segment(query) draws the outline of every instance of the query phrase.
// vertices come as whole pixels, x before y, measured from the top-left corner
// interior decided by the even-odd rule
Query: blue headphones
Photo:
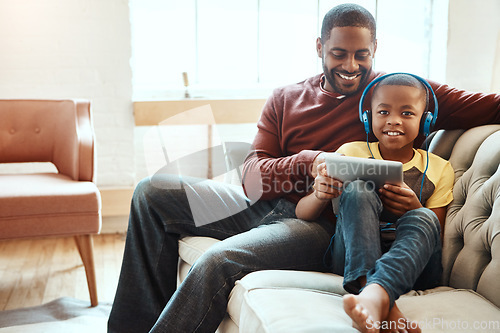
[[[419,80],[423,84],[425,85],[432,96],[434,104],[434,112],[427,111],[422,115],[420,127],[420,131],[424,136],[428,136],[431,132],[432,128],[437,120],[438,112],[438,105],[436,96],[432,88],[426,80],[416,75],[408,73],[403,73],[399,72],[397,73],[393,73],[387,74],[377,78],[370,82],[364,90],[360,99],[359,106],[359,117],[364,126],[365,131],[367,135],[371,132],[371,111],[369,110],[363,111],[363,106],[364,100],[366,95],[373,86],[380,81],[389,76],[398,74],[402,74],[409,75]]]

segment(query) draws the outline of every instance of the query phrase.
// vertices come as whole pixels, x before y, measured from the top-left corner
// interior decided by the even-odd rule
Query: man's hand
[[[316,174],[315,181],[313,186],[315,195],[319,200],[324,201],[330,200],[337,197],[341,194],[342,190],[343,183],[336,179],[332,178],[327,175],[326,168],[326,164],[323,162],[318,165],[316,170]]]
[[[324,163],[325,161],[324,153],[320,153],[320,154],[316,156],[311,167],[311,176],[314,178],[316,178],[318,174],[318,168],[319,164]]]
[[[317,155],[312,164],[311,169],[311,176],[315,178],[318,174],[318,172],[317,172],[319,164],[324,163],[325,161],[325,152],[323,152],[318,155]],[[335,154],[340,156],[344,156],[344,154],[342,154],[334,152],[330,152],[327,154]]]
[[[404,183],[401,186],[386,184],[379,191],[381,200],[385,208],[392,213],[399,217],[411,210],[423,207],[418,198],[415,192]]]

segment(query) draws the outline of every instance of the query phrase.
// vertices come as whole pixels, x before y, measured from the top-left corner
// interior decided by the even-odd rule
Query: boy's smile
[[[373,132],[379,141],[379,145],[380,151],[384,159],[395,160],[405,163],[411,160],[413,156],[413,142],[419,133],[420,121],[426,105],[426,97],[424,92],[414,87],[399,85],[385,85],[378,88],[372,99],[372,126]]]

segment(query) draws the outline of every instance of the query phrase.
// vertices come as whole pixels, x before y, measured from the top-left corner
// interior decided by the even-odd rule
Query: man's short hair
[[[372,41],[376,41],[376,23],[372,14],[363,7],[356,4],[347,3],[336,6],[326,13],[323,20],[321,32],[321,41],[323,45],[330,37],[331,30],[336,27],[360,27],[369,29],[372,37]]]

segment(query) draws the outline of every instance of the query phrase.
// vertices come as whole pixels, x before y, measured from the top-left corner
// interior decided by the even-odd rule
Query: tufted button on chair
[[[58,100],[0,100],[0,163],[51,162],[56,168],[58,172],[0,174],[0,239],[51,236],[74,236],[81,257],[85,268],[92,307],[98,305],[94,265],[92,235],[99,233],[101,226],[101,203],[99,191],[93,181],[94,175],[94,134],[91,119],[90,101]]]

